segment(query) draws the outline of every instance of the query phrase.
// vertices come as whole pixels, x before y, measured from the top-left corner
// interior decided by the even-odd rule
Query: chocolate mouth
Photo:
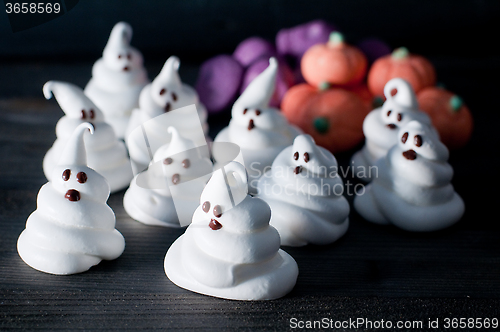
[[[395,129],[398,127],[394,124],[387,124],[387,127],[391,129]]]
[[[129,67],[127,66],[123,68],[123,71],[129,71]]]
[[[79,191],[72,189],[71,189],[67,191],[65,195],[65,198],[72,202],[79,201],[81,197]]]
[[[217,230],[221,228],[222,228],[222,226],[217,220],[213,219],[212,218],[209,224],[209,227],[213,230]]]
[[[176,175],[175,173],[172,177],[172,183],[175,185],[179,183],[180,181],[180,175],[176,173]]]
[[[410,149],[410,150],[405,151],[401,154],[407,159],[410,160],[415,160],[417,158],[417,154],[414,150]]]
[[[256,127],[255,126],[253,119],[250,119],[249,122],[248,126],[248,130],[250,130]]]
[[[294,173],[294,174],[298,174],[301,173],[302,169],[302,166],[297,166],[296,168],[295,166]]]
[[[165,108],[165,112],[169,112],[171,110],[171,106],[169,102],[167,102],[167,105],[166,103],[164,110]]]

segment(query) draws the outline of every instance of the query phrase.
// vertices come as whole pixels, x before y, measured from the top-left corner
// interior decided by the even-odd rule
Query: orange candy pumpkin
[[[327,83],[331,85],[341,85],[345,86],[358,84],[364,79],[367,69],[367,61],[366,57],[359,49],[344,42],[342,34],[338,32],[331,32],[330,39],[326,44],[317,44],[308,49],[301,59],[301,69],[304,79],[313,86],[318,87]]]
[[[417,95],[417,99],[421,110],[428,114],[431,118],[433,124],[439,133],[441,141],[450,149],[456,149],[464,146],[470,138],[473,130],[473,118],[467,106],[463,103],[462,99],[453,93],[442,88],[436,87],[429,87],[420,91]]]
[[[299,127],[306,133],[311,135],[315,140],[316,144],[324,147],[334,153],[348,150],[354,147],[364,139],[362,128],[363,121],[370,109],[355,93],[339,88],[332,88],[320,90],[306,83],[294,86],[288,90],[283,99],[281,106],[283,114],[286,116],[289,122]]]
[[[431,62],[422,56],[409,53],[407,49],[403,47],[397,49],[391,54],[380,58],[374,62],[368,74],[367,83],[370,90],[374,96],[383,98],[384,94],[384,87],[387,82],[393,78],[399,77],[408,81],[416,93],[426,87],[434,86],[436,82],[436,74],[435,69]]]

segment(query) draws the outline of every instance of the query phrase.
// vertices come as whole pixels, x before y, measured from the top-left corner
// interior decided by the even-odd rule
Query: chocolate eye
[[[95,113],[93,109],[92,108],[89,112],[90,116],[89,115],[90,119],[94,119],[95,117]]]
[[[79,172],[76,177],[78,182],[83,184],[84,183],[87,181],[87,176],[85,172]]]
[[[81,113],[81,119],[86,119],[86,115],[85,110],[82,110]]]
[[[68,169],[64,170],[62,174],[62,178],[64,181],[68,181],[70,177],[71,173],[72,172]]]
[[[164,88],[158,93],[161,95],[165,94],[166,93],[166,89]]]
[[[221,205],[216,205],[213,210],[214,215],[218,218],[222,216],[222,210],[220,206]]]
[[[118,54],[118,58],[121,59],[122,57],[121,53],[119,56]]]
[[[402,114],[398,113],[397,117],[397,121],[401,121],[402,119]]]
[[[256,116],[259,116],[261,113],[261,111],[257,109],[255,112]]]
[[[206,213],[208,213],[208,212],[210,209],[210,203],[209,201],[205,201],[202,206],[202,210]]]
[[[189,159],[186,159],[182,161],[182,165],[184,168],[188,168],[190,167],[190,163]]]
[[[403,144],[405,144],[407,140],[409,135],[408,132],[406,132],[402,135],[401,140]]]
[[[170,165],[173,161],[173,159],[169,157],[163,160],[163,164],[168,165]]]
[[[310,159],[310,157],[307,151],[306,153],[305,151],[304,156],[304,161],[307,163]]]
[[[130,60],[131,60],[132,57],[131,54],[127,54],[127,59]]]
[[[415,135],[414,138],[414,142],[415,146],[420,147],[422,146],[423,142],[423,140],[421,136],[419,135]]]
[[[295,152],[293,156],[294,160],[298,160],[299,156],[299,153],[297,152]]]
[[[173,101],[177,101],[177,95],[174,93],[171,94],[172,96]]]
[[[392,112],[390,109],[387,113],[387,117],[389,117]]]
[[[246,114],[248,110],[246,107],[243,111],[243,114]]]

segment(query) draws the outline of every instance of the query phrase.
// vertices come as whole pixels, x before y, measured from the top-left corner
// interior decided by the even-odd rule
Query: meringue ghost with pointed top
[[[86,86],[84,92],[102,111],[105,115],[106,120],[113,128],[118,138],[123,139],[132,111],[138,107],[138,103],[140,92],[149,81],[144,67],[142,54],[135,48],[130,45],[132,34],[132,28],[127,22],[119,22],[113,27],[108,41],[103,51],[102,57],[96,61],[92,69],[92,77]]]
[[[37,197],[37,210],[30,215],[26,223],[26,228],[19,237],[17,244],[18,253],[26,264],[39,271],[54,274],[65,275],[83,272],[96,265],[102,260],[113,260],[120,256],[124,250],[125,242],[121,233],[115,229],[115,216],[113,211],[106,203],[110,192],[108,183],[100,174],[87,166],[84,139],[84,133],[89,130],[94,133],[94,127],[88,123],[82,123],[74,131],[70,137],[58,164],[53,169],[52,180],[45,184],[40,190]]]
[[[427,114],[419,110],[417,100],[412,87],[408,82],[400,78],[395,78],[388,81],[384,88],[384,92],[386,99],[385,103],[380,107],[375,109],[368,114],[363,123],[363,131],[366,139],[364,147],[352,157],[352,164],[355,169],[354,174],[362,180],[369,182],[378,173],[372,169],[378,159],[384,157],[389,149],[397,143],[397,138],[399,129],[407,124],[411,121],[415,120],[431,126],[431,120]]]
[[[455,191],[450,182],[453,176],[453,169],[447,162],[449,154],[447,148],[440,141],[434,129],[427,125],[416,121],[412,121],[399,130],[399,142],[390,149],[385,158],[380,159],[376,164],[379,169],[379,177],[374,179],[366,188],[364,193],[355,197],[354,206],[358,213],[369,221],[380,224],[392,224],[409,231],[434,231],[450,226],[459,220],[463,214],[465,208],[463,200]]]
[[[289,123],[279,110],[269,106],[269,102],[274,92],[278,65],[276,58],[270,58],[268,67],[253,80],[234,104],[232,110],[232,118],[228,126],[222,130],[215,138],[214,142],[231,142],[240,146],[245,164],[250,176],[250,192],[255,193],[256,180],[263,174],[265,169],[271,165],[274,159],[282,149],[290,145],[295,137],[300,134],[300,130]]]
[[[271,208],[271,224],[279,231],[282,246],[303,246],[309,244],[323,245],[332,243],[345,234],[348,228],[350,207],[343,194],[344,188],[342,180],[337,172],[338,166],[336,159],[328,150],[316,145],[313,138],[309,135],[300,135],[295,138],[292,146],[285,148],[275,159],[270,170],[260,178],[257,187],[257,196],[267,202]]]
[[[46,154],[43,161],[43,169],[46,177],[50,181],[52,172],[65,147],[68,139],[79,125],[86,122],[91,122],[95,128],[95,134],[85,137],[88,165],[105,177],[109,183],[112,193],[127,187],[133,177],[131,165],[125,145],[122,141],[118,140],[111,126],[104,121],[104,115],[96,105],[84,94],[82,89],[70,83],[57,81],[48,81],[43,88],[44,96],[49,100],[53,95],[65,114],[56,124],[56,134],[57,138],[53,145]]]
[[[259,198],[253,198],[247,194],[248,190],[247,175],[244,165],[235,162],[231,162],[217,170],[209,181],[200,198],[200,205],[195,211],[192,222],[184,234],[175,241],[169,249],[165,258],[165,271],[169,279],[178,286],[202,294],[229,299],[244,300],[260,300],[275,299],[286,295],[295,285],[299,269],[294,259],[280,248],[280,240],[278,232],[269,223],[271,212],[269,206]]]
[[[132,160],[143,169],[149,164],[150,160],[149,153],[143,144],[142,137],[130,137],[132,131],[146,122],[158,116],[189,105],[195,105],[205,135],[208,131],[207,116],[207,111],[205,107],[199,100],[198,95],[192,87],[182,82],[178,73],[180,62],[179,58],[175,56],[171,56],[166,61],[161,71],[156,78],[141,91],[139,102],[139,107],[133,111],[126,133],[125,140]],[[198,129],[193,127],[197,124],[190,123],[180,116],[173,116],[169,124],[175,127],[187,138],[195,140],[198,133]],[[166,128],[158,125],[153,131],[148,133],[149,139],[154,139],[161,143],[157,146],[169,143],[168,139],[168,135],[164,135]],[[157,151],[152,151],[153,154]]]
[[[135,176],[124,196],[123,204],[126,211],[133,219],[148,225],[174,227],[187,226],[179,221],[190,220],[197,206],[199,198],[212,170],[212,163],[207,156],[203,156],[201,152],[192,141],[180,135],[176,128],[170,126],[167,131],[172,136],[170,143],[159,148],[147,170]],[[183,182],[189,182],[184,186],[179,186]],[[172,196],[176,198],[175,203]]]

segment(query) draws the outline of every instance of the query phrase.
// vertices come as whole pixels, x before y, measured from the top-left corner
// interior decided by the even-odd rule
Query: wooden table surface
[[[161,328],[190,330],[199,329],[266,331],[289,329],[291,319],[314,320],[325,318],[340,320],[363,318],[374,320],[418,320],[427,324],[428,319],[461,318],[500,318],[500,235],[498,211],[499,117],[498,96],[499,62],[495,59],[432,59],[438,70],[438,76],[452,90],[460,94],[473,111],[476,126],[473,139],[466,148],[451,152],[450,164],[456,169],[453,184],[466,203],[466,213],[460,222],[449,229],[429,234],[415,234],[388,227],[377,226],[364,221],[352,210],[350,228],[342,239],[330,246],[309,246],[302,248],[283,248],[297,260],[300,271],[296,286],[287,297],[272,301],[247,302],[224,300],[197,294],[177,287],[164,275],[163,262],[166,251],[183,230],[146,226],[133,220],[125,213],[122,203],[124,191],[111,195],[108,202],[117,215],[116,227],[126,238],[126,248],[122,256],[113,261],[103,262],[84,273],[68,276],[49,275],[28,267],[17,254],[16,242],[30,213],[35,210],[38,190],[46,181],[42,171],[42,158],[55,139],[54,125],[63,114],[54,100],[46,101],[41,94],[41,86],[49,79],[67,80],[83,86],[88,79],[91,63],[58,65],[31,63],[0,66],[0,75],[3,79],[0,88],[0,247],[0,330],[25,329],[65,330],[70,329],[98,330],[103,329],[131,330]],[[227,115],[209,118],[213,134],[228,121]],[[184,66],[185,81],[193,84],[197,67]],[[347,165],[351,152],[336,156],[341,165]],[[159,64],[148,69],[151,76],[158,72]]]

